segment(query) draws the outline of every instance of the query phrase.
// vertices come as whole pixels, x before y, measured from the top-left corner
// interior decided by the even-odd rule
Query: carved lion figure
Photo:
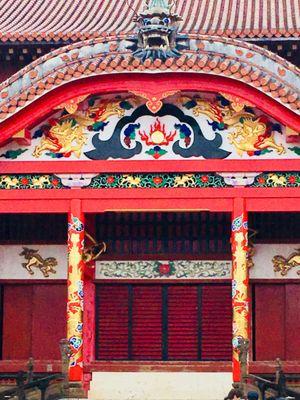
[[[289,270],[293,268],[294,267],[300,266],[300,249],[298,249],[286,258],[280,255],[275,255],[272,260],[274,268],[274,272],[280,272],[282,276],[286,276]],[[297,274],[300,275],[300,271],[297,271]]]
[[[38,250],[30,249],[26,247],[23,247],[23,250],[19,255],[24,257],[27,261],[26,263],[22,263],[23,268],[25,268],[32,276],[35,272],[31,269],[33,268],[37,268],[43,273],[44,277],[49,277],[49,273],[56,273],[56,270],[54,269],[57,265],[58,264],[56,259],[52,257],[49,257],[44,259],[38,252]]]

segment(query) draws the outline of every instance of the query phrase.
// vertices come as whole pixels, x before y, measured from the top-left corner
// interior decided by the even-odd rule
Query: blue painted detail
[[[160,111],[155,115],[158,117],[173,116],[179,120],[178,129],[187,139],[193,137],[192,144],[186,142],[186,148],[181,147],[180,140],[175,142],[172,148],[173,152],[184,158],[197,157],[203,157],[207,159],[223,159],[229,156],[231,153],[220,148],[223,142],[222,136],[218,133],[215,134],[215,138],[211,140],[205,138],[199,125],[193,117],[185,115],[183,111],[176,106],[171,104],[164,104]],[[84,153],[89,159],[98,160],[105,160],[109,158],[118,159],[129,159],[142,152],[142,144],[136,140],[135,145],[132,149],[130,136],[133,132],[133,129],[138,129],[137,119],[143,116],[153,116],[153,113],[144,105],[134,110],[131,116],[126,116],[121,119],[116,126],[111,138],[107,140],[101,140],[98,134],[94,135],[92,142],[95,149]],[[125,127],[124,135],[127,140],[126,142],[121,136],[121,133]],[[127,149],[123,144],[125,142]]]

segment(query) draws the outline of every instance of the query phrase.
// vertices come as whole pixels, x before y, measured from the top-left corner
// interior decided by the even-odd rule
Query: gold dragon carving
[[[281,255],[275,255],[272,260],[274,268],[274,272],[279,272],[282,276],[286,276],[291,269],[295,267],[299,267],[300,265],[300,249],[296,249],[295,251],[286,258]],[[297,274],[300,275],[300,271],[297,271]]]
[[[97,107],[90,107],[85,111],[78,110],[78,107],[68,108],[63,104],[66,111],[74,111],[74,113],[67,112],[69,113],[54,120],[50,129],[43,136],[40,142],[35,148],[33,155],[36,158],[40,158],[45,151],[63,155],[67,158],[73,154],[78,158],[81,156],[83,147],[87,142],[87,129],[94,124],[100,122],[105,122],[110,116],[116,116],[120,118],[125,115],[125,110],[120,107],[120,101],[102,101]]]
[[[222,96],[228,100],[229,105],[222,105],[220,101],[212,101],[195,97],[194,98],[184,97],[180,98],[182,103],[193,100],[196,104],[192,108],[193,114],[197,117],[201,115],[205,115],[209,119],[218,124],[222,129],[227,128],[229,131],[228,137],[229,143],[233,144],[239,156],[242,156],[246,153],[253,156],[254,152],[265,150],[269,148],[276,150],[279,155],[284,154],[286,150],[283,145],[275,142],[274,134],[266,117],[262,116],[258,117],[253,113],[248,111],[247,107],[251,107],[252,105],[242,100],[239,101],[237,97],[229,96],[222,93]]]
[[[105,253],[107,249],[107,245],[104,241],[100,242],[97,242],[95,238],[94,238],[87,232],[85,232],[85,236],[90,240],[91,244],[92,245],[86,246],[84,247],[83,254],[83,261],[86,263],[92,262],[97,260],[101,254]]]

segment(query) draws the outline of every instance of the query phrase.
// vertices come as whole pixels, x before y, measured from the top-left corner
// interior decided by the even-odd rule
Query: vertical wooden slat
[[[198,294],[197,285],[173,285],[168,288],[168,337],[168,360],[197,360],[199,351],[198,346]]]
[[[231,287],[228,285],[206,285],[202,287],[202,347],[202,360],[230,360],[232,356],[232,319],[231,296]]]
[[[128,359],[128,325],[129,321],[128,316],[129,309],[128,294],[128,290],[127,285],[99,285],[96,290],[97,296],[97,332],[96,355],[97,359],[108,360],[117,360]]]
[[[162,360],[162,289],[161,285],[139,285],[134,287],[133,317],[132,326],[133,345],[132,350],[133,359],[138,360]]]
[[[169,338],[168,329],[168,321],[169,309],[168,288],[167,284],[162,287],[162,360],[167,360],[168,358],[168,342]]]
[[[131,360],[132,360],[132,356],[133,338],[132,334],[133,318],[133,303],[134,299],[133,292],[133,287],[130,283],[130,285],[128,285],[128,359]]]

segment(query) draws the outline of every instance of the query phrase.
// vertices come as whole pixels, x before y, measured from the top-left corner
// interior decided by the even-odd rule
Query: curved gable
[[[288,123],[291,128],[300,130],[300,123],[298,118],[300,106],[300,81],[299,70],[293,65],[270,52],[253,45],[235,40],[197,35],[188,35],[189,49],[183,51],[180,57],[163,60],[149,58],[144,61],[135,57],[128,48],[131,44],[130,38],[119,36],[82,42],[62,48],[40,58],[17,73],[0,85],[0,141],[5,140],[23,127],[21,121],[15,122],[21,115],[28,123],[32,123],[30,107],[45,99],[51,93],[53,97],[51,107],[62,103],[62,99],[68,100],[77,95],[92,93],[94,83],[89,84],[91,76],[99,81],[106,74],[106,84],[112,75],[124,73],[124,90],[139,90],[145,86],[135,81],[133,74],[140,73],[172,74],[176,73],[193,74],[227,79],[227,83],[219,89],[248,100],[251,90],[251,101],[275,116],[287,115],[281,118]],[[168,78],[167,83],[161,85],[166,90],[188,89],[177,87],[180,83],[172,83],[172,78]],[[197,86],[192,90],[209,90],[209,84]],[[67,90],[71,84],[81,86],[80,90]],[[115,77],[111,79],[110,89],[114,92]],[[52,94],[59,89],[62,89],[63,96]],[[213,86],[215,91],[217,85],[210,77]],[[129,85],[125,83],[129,76]],[[196,79],[195,75],[189,79]]]

